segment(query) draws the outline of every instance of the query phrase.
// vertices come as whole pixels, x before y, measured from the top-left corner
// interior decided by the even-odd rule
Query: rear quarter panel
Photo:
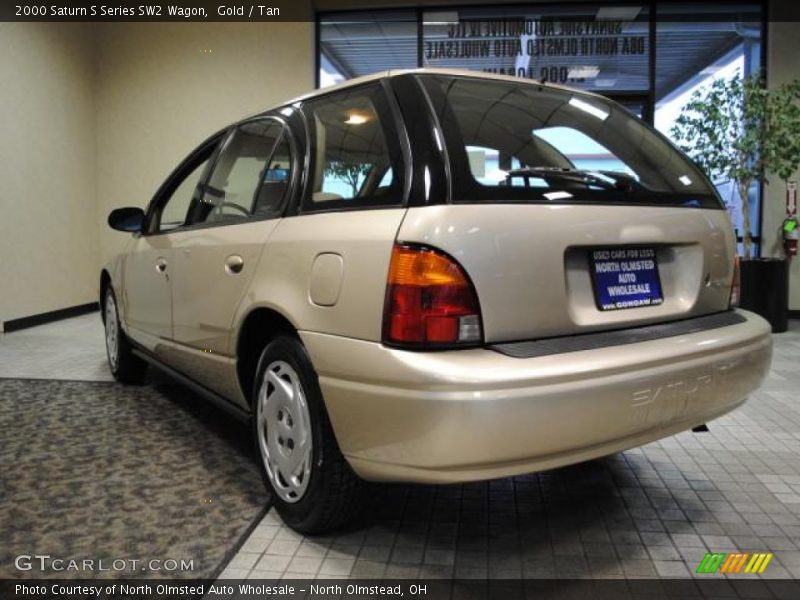
[[[386,281],[392,247],[399,227],[406,212],[405,208],[345,211],[302,215],[282,219],[266,244],[256,273],[234,319],[235,332],[239,332],[246,316],[259,306],[274,309],[288,319],[297,329],[374,341],[380,341]],[[325,306],[314,303],[309,292],[312,286],[312,268],[318,255],[334,254],[342,257],[341,286],[334,304]],[[231,353],[235,351],[237,340],[233,339]]]

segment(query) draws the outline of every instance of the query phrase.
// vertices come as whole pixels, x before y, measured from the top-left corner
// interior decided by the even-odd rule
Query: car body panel
[[[386,277],[393,244],[407,209],[386,209],[367,211],[344,211],[304,215],[282,219],[271,236],[244,301],[238,309],[233,330],[238,331],[250,311],[262,307],[276,310],[297,328],[323,333],[375,341],[380,340]],[[338,255],[342,260],[342,278],[337,302],[329,307],[316,304],[311,300],[312,270],[318,256],[326,253]],[[233,339],[228,353],[233,353],[237,342]]]
[[[770,326],[755,314],[739,311],[747,319],[740,324],[646,342],[524,359],[514,358],[486,349],[416,352],[393,349],[378,344],[301,331],[301,337],[315,365],[339,446],[358,474],[368,479],[428,482],[455,482],[506,476],[559,466],[623,450],[701,424],[735,408],[763,382],[771,362]]]
[[[149,236],[135,235],[124,253],[119,276],[121,295],[124,299],[123,319],[129,335],[153,351],[156,340],[172,338],[172,281],[170,277],[170,267],[173,255],[171,234],[159,236]],[[157,268],[158,260],[163,260],[167,269],[161,273]]]

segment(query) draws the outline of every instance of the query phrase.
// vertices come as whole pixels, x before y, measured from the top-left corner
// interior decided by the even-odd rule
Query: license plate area
[[[601,248],[590,250],[589,255],[592,282],[596,304],[599,310],[606,311],[659,305],[663,303],[663,295],[659,275],[655,249],[651,247],[619,247],[615,248]]]

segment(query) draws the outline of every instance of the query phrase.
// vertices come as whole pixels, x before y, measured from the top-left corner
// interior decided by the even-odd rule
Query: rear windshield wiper
[[[595,186],[608,190],[633,191],[634,186],[639,187],[638,182],[632,177],[624,173],[609,171],[589,171],[562,167],[542,166],[528,166],[510,170],[506,176],[506,182],[516,177],[528,178],[533,177],[544,179],[555,179]]]

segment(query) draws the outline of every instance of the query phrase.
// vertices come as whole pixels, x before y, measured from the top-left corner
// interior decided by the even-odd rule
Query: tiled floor
[[[0,377],[21,378],[62,379],[89,381],[109,381],[113,380],[107,368],[102,321],[98,312],[11,333],[0,334]]]
[[[337,535],[308,538],[293,533],[272,511],[259,524],[223,573],[223,577],[242,578],[492,577],[497,578],[538,577],[685,577],[692,574],[707,551],[774,552],[764,577],[800,578],[800,343],[800,323],[794,321],[791,332],[775,336],[774,368],[764,388],[739,410],[710,424],[709,433],[685,433],[601,460],[523,477],[459,486],[383,486],[376,488],[374,513],[362,528]],[[0,377],[33,377],[108,380],[99,316],[95,314],[0,337]]]

